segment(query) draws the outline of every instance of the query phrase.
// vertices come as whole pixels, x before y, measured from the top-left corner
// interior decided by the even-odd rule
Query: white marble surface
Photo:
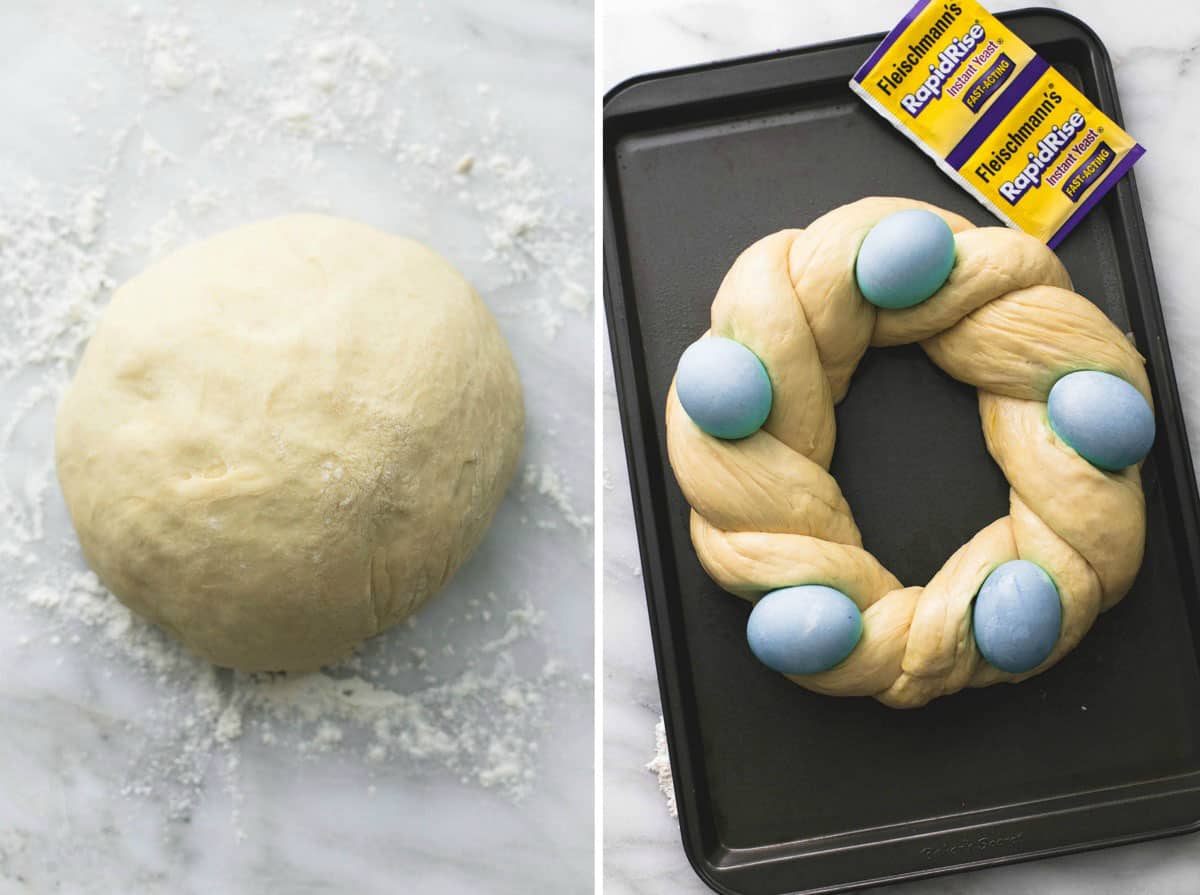
[[[6,3],[0,15],[0,310],[0,795],[0,893],[582,893],[592,889],[592,253],[592,6],[585,0],[285,3],[280,0],[215,0],[205,2]],[[419,238],[443,252],[474,282],[511,342],[526,390],[528,480],[516,482],[482,548],[416,623],[376,638],[356,672],[405,703],[458,713],[482,731],[480,743],[447,747],[454,759],[421,761],[404,745],[370,758],[371,731],[336,713],[331,727],[270,716],[252,702],[257,684],[200,666],[136,625],[125,633],[75,617],[106,604],[84,592],[72,609],[29,605],[32,587],[62,594],[81,564],[50,467],[53,394],[78,354],[73,327],[107,299],[111,286],[172,246],[252,218],[304,209],[325,210]],[[496,703],[458,707],[445,691],[490,668],[510,656],[509,689],[483,688]],[[528,781],[479,774],[495,730],[514,738]],[[459,722],[426,714],[453,738]],[[520,802],[502,790],[526,787]]]
[[[1200,33],[1200,6],[1153,0],[1132,4],[1107,0],[1041,3],[1071,12],[1091,24],[1108,47],[1114,60],[1127,129],[1149,149],[1136,171],[1178,378],[1195,453],[1200,435],[1200,310],[1193,287],[1198,267],[1194,246],[1200,233],[1200,181],[1183,175],[1200,134],[1200,74],[1196,64]],[[604,380],[605,656],[605,782],[604,787],[606,895],[706,892],[683,856],[676,824],[668,815],[653,776],[642,768],[653,752],[653,729],[659,706],[611,367]],[[603,17],[602,80],[606,88],[642,72],[888,30],[910,5],[908,0],[730,2],[726,0],[607,0]],[[1069,893],[1073,895],[1184,895],[1200,890],[1200,839],[1189,836],[891,887],[887,893]],[[987,5],[995,11],[1038,4],[994,1]]]

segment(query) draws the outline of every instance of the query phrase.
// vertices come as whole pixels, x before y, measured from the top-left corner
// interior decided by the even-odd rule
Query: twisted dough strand
[[[1096,468],[1057,437],[1046,418],[1046,398],[1057,378],[1079,369],[1098,370],[1122,377],[1151,402],[1143,358],[1099,309],[1071,290],[1070,278],[1054,253],[1033,237],[1005,228],[977,228],[957,215],[916,200],[869,198],[832,210],[804,230],[784,230],[761,239],[741,254],[724,279],[712,306],[710,336],[725,336],[743,343],[761,359],[770,375],[774,397],[770,415],[761,430],[742,440],[726,441],[707,436],[686,416],[672,384],[667,403],[668,455],[691,510],[691,535],[698,557],[709,575],[725,590],[752,601],[777,588],[809,583],[830,585],[844,592],[863,612],[863,636],[847,660],[825,672],[791,678],[809,689],[833,695],[870,695],[893,707],[916,707],[965,687],[1024,680],[1054,665],[1083,638],[1099,614],[1126,594],[1141,563],[1146,519],[1138,465],[1112,474]],[[1010,514],[985,527],[955,552],[924,587],[905,587],[864,548],[850,509],[828,469],[836,436],[834,411],[868,345],[892,346],[918,341],[931,360],[953,377],[977,387],[986,445],[1010,484]],[[1002,563],[1019,558],[1038,563],[1055,581],[1064,610],[1059,640],[1045,662],[1024,675],[1004,672],[983,661],[971,632],[971,603],[987,575]],[[878,310],[860,295],[854,273],[857,249],[872,226],[895,211],[923,208],[940,216],[956,235],[956,264],[945,285],[927,301],[904,310]]]

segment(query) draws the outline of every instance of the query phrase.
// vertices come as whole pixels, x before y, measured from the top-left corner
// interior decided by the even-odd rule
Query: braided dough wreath
[[[861,636],[844,661],[818,673],[787,676],[808,689],[835,696],[870,696],[896,708],[918,707],[963,688],[1020,681],[1048,669],[1075,647],[1099,615],[1125,596],[1141,564],[1146,529],[1139,462],[1113,473],[1096,467],[1056,434],[1047,419],[1047,396],[1058,379],[1075,370],[1103,371],[1130,383],[1149,405],[1151,396],[1142,356],[1102,311],[1072,290],[1070,278],[1055,254],[1035,238],[1007,228],[974,226],[964,218],[925,203],[901,198],[867,198],[826,213],[805,229],[776,232],[746,248],[727,273],[713,302],[708,336],[733,338],[758,356],[769,375],[772,398],[766,424],[746,438],[726,439],[709,436],[687,415],[673,381],[666,408],[669,460],[691,508],[691,538],[704,569],[723,589],[753,602],[773,590],[814,583],[838,589],[861,610]],[[904,586],[865,549],[850,508],[828,470],[835,443],[834,405],[845,396],[853,373],[868,346],[896,346],[916,342],[949,376],[977,387],[985,444],[1010,484],[1010,514],[985,527],[954,553],[925,586]],[[984,660],[972,632],[972,605],[987,576],[1001,564],[1018,559],[1032,561],[1051,577],[1061,600],[1061,628],[1045,660],[1025,673],[1008,673]],[[867,233],[885,217],[905,209],[925,209],[939,216],[954,233],[955,266],[931,298],[905,310],[882,310],[864,300],[855,278],[856,255]]]

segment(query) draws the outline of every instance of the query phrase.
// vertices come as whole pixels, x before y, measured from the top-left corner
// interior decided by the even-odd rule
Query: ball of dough
[[[57,474],[86,559],[104,584],[134,611],[160,625],[212,663],[246,671],[314,669],[344,657],[365,639],[399,622],[437,593],[480,541],[514,473],[522,440],[523,406],[517,371],[498,326],[469,284],[439,255],[422,245],[354,222],[316,215],[296,215],[243,226],[183,249],[151,267],[116,292],[59,407],[56,434]]]

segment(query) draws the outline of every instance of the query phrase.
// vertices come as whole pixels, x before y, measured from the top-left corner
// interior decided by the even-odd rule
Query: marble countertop
[[[0,30],[4,120],[0,133],[0,658],[0,893],[463,893],[591,892],[592,884],[593,453],[592,160],[593,11],[583,0],[499,4],[472,0],[346,0],[307,4],[263,0],[8,3]],[[305,682],[255,680],[206,667],[128,615],[87,580],[52,473],[53,402],[112,286],[172,248],[247,220],[299,210],[324,210],[418,238],[444,253],[474,283],[513,347],[526,392],[527,434],[521,469],[483,545],[442,595],[406,624],[373,640],[355,660]]]
[[[1200,39],[1200,8],[1154,0],[1132,6],[1112,0],[1030,3],[993,1],[986,5],[995,12],[1041,4],[1078,15],[1095,29],[1112,54],[1127,129],[1149,149],[1136,174],[1194,454],[1200,437],[1200,318],[1192,286],[1197,267],[1194,245],[1200,231],[1200,182],[1179,177],[1200,134],[1200,73],[1195,65]],[[654,752],[654,728],[660,709],[612,373],[608,363],[604,379],[605,657],[604,706],[605,778],[604,799],[606,895],[709,892],[690,869],[680,844],[679,831],[646,764]],[[859,3],[711,0],[606,0],[601,80],[606,88],[644,72],[888,30],[909,6],[908,0],[867,0]],[[1070,893],[1074,895],[1182,895],[1195,892],[1200,872],[1200,839],[1187,836],[889,887],[887,893]]]

